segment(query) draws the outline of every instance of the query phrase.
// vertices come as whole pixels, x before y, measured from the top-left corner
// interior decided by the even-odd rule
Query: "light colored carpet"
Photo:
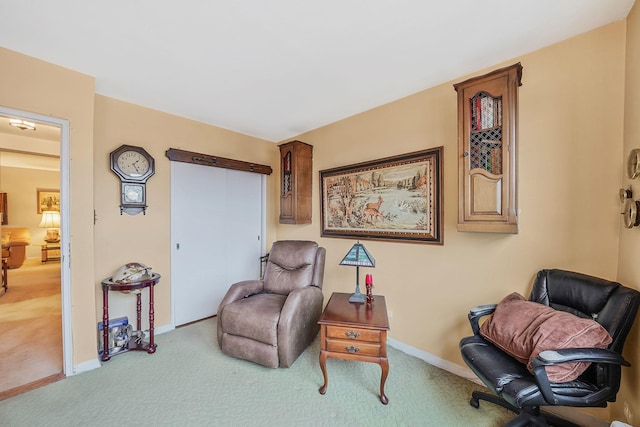
[[[0,297],[0,393],[10,390],[55,374],[61,374],[63,370],[60,273],[60,263],[41,264],[39,260],[28,260],[22,267],[8,270],[8,292]]]
[[[324,396],[317,391],[324,381],[318,364],[319,338],[314,342],[289,369],[271,369],[223,355],[215,339],[216,319],[212,318],[157,336],[158,350],[153,356],[143,352],[129,352],[114,356],[99,369],[80,374],[0,402],[0,426],[88,426],[140,425],[157,426],[466,426],[501,426],[515,415],[503,409],[483,402],[478,410],[468,404],[472,390],[480,389],[477,385],[428,364],[393,348],[388,349],[390,369],[385,389],[390,404],[384,406],[379,400],[380,367],[375,364],[329,359],[327,365],[329,379],[328,390]]]

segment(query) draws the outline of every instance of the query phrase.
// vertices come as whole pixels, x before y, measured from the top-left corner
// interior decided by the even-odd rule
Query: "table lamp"
[[[50,243],[55,243],[60,241],[60,235],[59,231],[60,223],[60,212],[56,211],[43,211],[41,221],[38,227],[43,228],[47,228],[46,237],[45,235],[44,241]]]
[[[349,302],[360,303],[364,303],[366,299],[366,296],[360,292],[359,285],[359,266],[368,267],[375,267],[375,260],[361,243],[356,242],[339,264],[340,265],[356,266],[356,282],[355,291],[349,298]]]

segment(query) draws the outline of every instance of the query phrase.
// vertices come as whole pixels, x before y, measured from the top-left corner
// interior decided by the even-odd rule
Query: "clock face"
[[[140,203],[140,204],[144,203],[143,190],[142,185],[132,184],[124,184],[123,187],[123,202],[126,203]]]
[[[124,182],[146,182],[155,172],[154,159],[141,147],[127,145],[123,145],[110,153],[111,170]]]
[[[132,178],[140,178],[148,172],[150,168],[149,160],[141,153],[136,151],[129,150],[121,153],[117,158],[117,163],[118,167],[123,174]]]

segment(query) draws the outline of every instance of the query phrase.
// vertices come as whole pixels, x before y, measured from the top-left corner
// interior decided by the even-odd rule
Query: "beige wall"
[[[0,167],[0,191],[8,194],[8,200],[9,222],[6,227],[27,227],[30,231],[31,244],[26,247],[27,258],[41,258],[41,248],[37,245],[43,242],[46,233],[46,229],[38,227],[42,216],[37,213],[37,189],[60,189],[60,172],[26,168],[10,167]]]
[[[624,142],[621,156],[618,160],[620,164],[625,164],[627,156],[632,149],[640,148],[640,105],[638,101],[640,97],[640,5],[636,3],[627,18],[626,49],[626,60]],[[633,366],[623,371],[624,378],[618,400],[612,407],[612,419],[626,420],[624,413],[624,405],[626,401],[634,416],[634,426],[640,422],[640,321],[636,320],[635,325],[630,334],[625,346],[624,356]],[[618,272],[618,279],[622,282],[640,289],[640,265],[637,254],[640,250],[640,228],[627,229],[621,226],[620,233]],[[640,199],[640,186],[637,180],[630,180],[623,169],[621,173],[621,188],[631,185],[634,192],[634,200]]]
[[[338,264],[355,240],[320,238],[318,170],[444,145],[444,246],[368,241],[364,243],[376,260],[376,269],[365,271],[374,275],[374,293],[384,294],[392,314],[390,337],[451,362],[463,365],[458,348],[459,339],[471,333],[466,314],[473,305],[496,302],[513,290],[527,295],[534,275],[540,268],[564,268],[613,279],[617,276],[618,229],[620,220],[617,190],[620,186],[623,120],[625,22],[620,22],[495,66],[490,69],[520,61],[524,68],[522,86],[519,93],[519,137],[518,141],[520,233],[516,235],[457,232],[457,162],[456,93],[451,85],[468,77],[464,76],[425,91],[299,136],[300,140],[314,145],[313,224],[306,226],[279,225],[277,232],[278,239],[293,238],[319,239],[327,249],[325,297],[334,291],[353,292],[356,271]],[[640,369],[626,371],[626,376],[637,382]],[[599,411],[598,416],[607,418],[607,412]]]
[[[118,267],[128,262],[137,261],[152,267],[154,271],[162,275],[161,283],[156,287],[155,304],[155,327],[162,327],[171,324],[170,211],[170,162],[165,153],[170,147],[269,165],[275,170],[278,161],[277,146],[272,143],[106,97],[97,95],[95,99],[94,167],[96,224],[95,229],[95,279],[96,309],[101,313],[102,299],[100,285],[101,280],[111,276]],[[110,170],[109,153],[123,144],[143,146],[155,160],[156,173],[147,182],[147,203],[149,207],[145,215],[120,215],[120,182],[115,174]],[[110,317],[126,315],[131,319],[135,319],[135,305],[129,296],[110,293]],[[267,245],[273,240],[275,224],[277,220],[275,207],[269,205],[267,235]],[[271,191],[275,173],[268,177],[268,201],[276,197]]]
[[[70,256],[73,261],[70,279],[71,283],[73,361],[75,365],[96,358],[95,310],[93,281],[94,277],[93,262],[94,245],[93,234],[93,153],[94,78],[86,75],[5,49],[0,48],[0,68],[2,75],[0,82],[0,105],[11,108],[69,120],[70,124],[70,238]]]

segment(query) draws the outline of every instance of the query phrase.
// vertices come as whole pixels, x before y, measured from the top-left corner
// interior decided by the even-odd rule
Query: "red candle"
[[[371,274],[367,274],[365,278],[365,284],[370,285],[372,285],[373,281],[372,280],[372,276]]]

